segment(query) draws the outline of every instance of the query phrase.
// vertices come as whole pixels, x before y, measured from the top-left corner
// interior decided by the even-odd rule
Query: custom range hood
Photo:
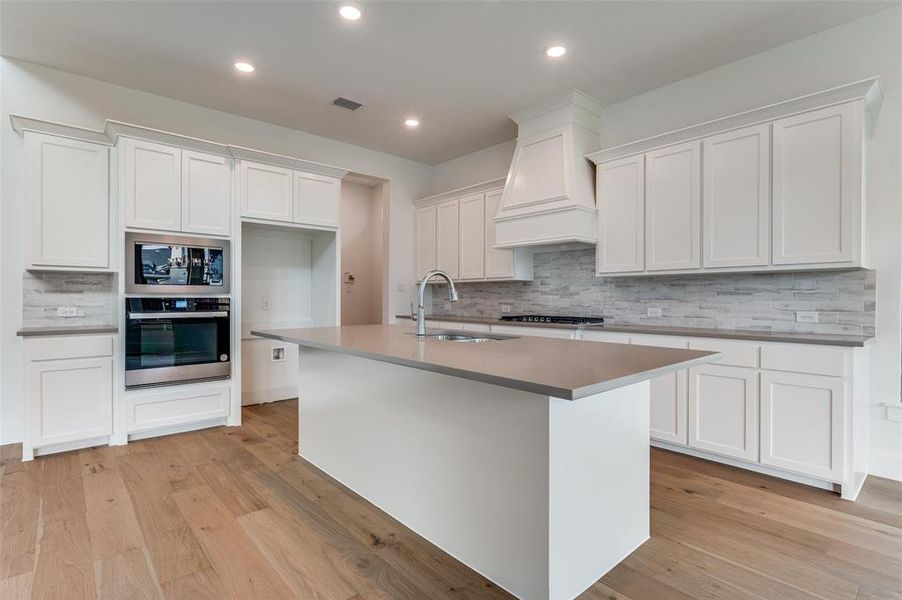
[[[584,156],[600,148],[599,130],[602,105],[576,89],[548,100],[535,107],[509,116],[518,126],[518,139],[496,219],[496,248],[512,248],[558,244],[595,244],[597,240],[595,218],[594,167]]]

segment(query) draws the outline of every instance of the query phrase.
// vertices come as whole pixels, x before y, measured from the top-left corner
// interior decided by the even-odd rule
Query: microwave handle
[[[162,312],[140,313],[128,313],[127,318],[131,320],[173,319],[208,318],[217,318],[228,317],[228,311],[213,311],[211,312]]]

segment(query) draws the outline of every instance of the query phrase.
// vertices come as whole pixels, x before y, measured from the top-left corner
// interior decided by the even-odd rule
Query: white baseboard
[[[298,390],[296,386],[290,386],[286,387],[262,390],[246,391],[242,392],[242,406],[267,403],[272,402],[297,398],[298,396]]]
[[[870,474],[881,477],[898,481],[902,481],[902,454],[880,453],[870,452],[868,468]]]
[[[207,428],[226,425],[226,417],[220,417],[218,418],[210,419],[183,424],[169,426],[145,430],[129,434],[128,439],[130,442],[149,438],[175,434]]]

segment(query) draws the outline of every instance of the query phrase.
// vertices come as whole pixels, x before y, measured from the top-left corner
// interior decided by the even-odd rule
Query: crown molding
[[[506,181],[506,177],[500,177],[440,193],[414,200],[414,205],[418,208],[434,204],[467,195],[503,188]]]

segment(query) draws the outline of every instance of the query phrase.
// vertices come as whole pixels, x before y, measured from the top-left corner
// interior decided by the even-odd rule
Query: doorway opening
[[[340,244],[341,266],[341,326],[384,323],[384,313],[386,285],[386,205],[385,198],[388,184],[383,180],[349,173],[342,181],[341,196],[341,237]]]

